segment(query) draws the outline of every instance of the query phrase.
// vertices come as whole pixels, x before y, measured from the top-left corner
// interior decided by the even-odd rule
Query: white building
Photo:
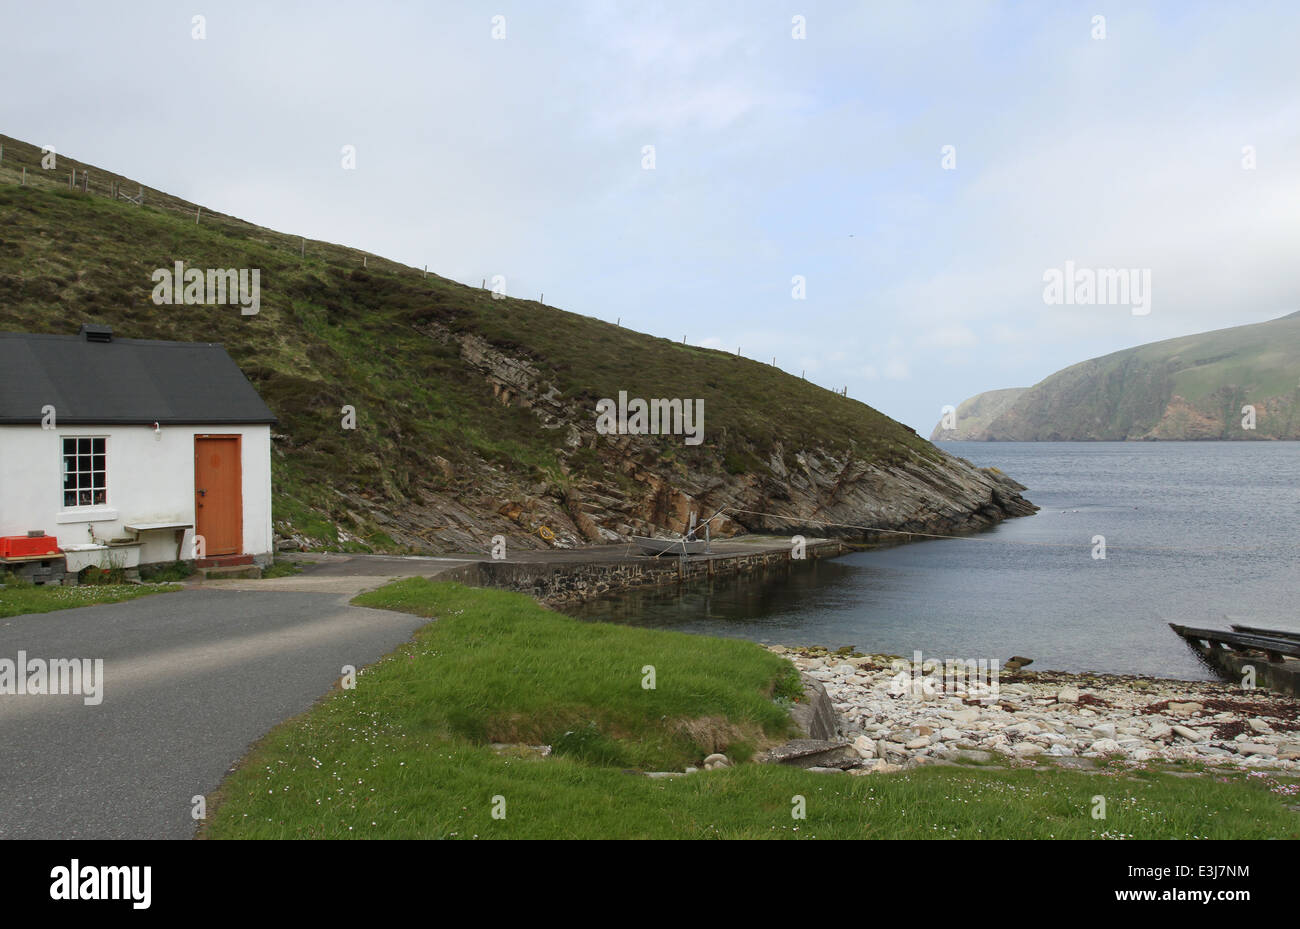
[[[77,336],[0,333],[0,536],[25,536],[34,529],[56,537],[72,571],[87,564],[127,566],[205,557],[218,564],[269,563],[273,546],[271,514],[270,429],[276,418],[220,344],[117,339],[108,327],[86,325]]]

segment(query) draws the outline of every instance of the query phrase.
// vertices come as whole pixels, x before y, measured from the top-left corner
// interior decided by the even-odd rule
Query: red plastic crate
[[[47,535],[39,537],[15,536],[0,537],[0,557],[11,558],[56,555],[58,551],[57,537]]]

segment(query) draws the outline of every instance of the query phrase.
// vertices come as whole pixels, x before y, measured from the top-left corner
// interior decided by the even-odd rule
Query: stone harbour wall
[[[570,604],[629,589],[672,585],[717,576],[777,568],[788,568],[792,562],[788,547],[741,553],[691,557],[684,561],[678,556],[569,563],[483,561],[442,572],[438,579],[458,581],[473,586],[498,588],[529,594],[549,605]],[[807,544],[806,559],[832,557],[850,550],[844,543],[833,540]]]

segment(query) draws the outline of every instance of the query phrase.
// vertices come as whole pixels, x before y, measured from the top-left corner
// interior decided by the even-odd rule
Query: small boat
[[[705,540],[669,539],[659,539],[631,536],[633,543],[639,547],[644,555],[657,556],[665,554],[704,554],[709,543]]]

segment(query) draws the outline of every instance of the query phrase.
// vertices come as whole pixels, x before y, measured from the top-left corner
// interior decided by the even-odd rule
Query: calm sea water
[[[1024,494],[1043,509],[966,540],[938,540],[855,554],[744,579],[724,578],[684,588],[630,593],[579,608],[581,617],[783,644],[852,645],[871,652],[962,658],[1032,657],[1035,669],[1086,670],[1204,679],[1214,676],[1167,626],[1168,622],[1226,628],[1229,621],[1300,631],[1300,443],[960,443],[942,447],[981,466],[994,465],[1030,488]],[[1105,536],[1106,559],[1094,559],[1092,538]]]

